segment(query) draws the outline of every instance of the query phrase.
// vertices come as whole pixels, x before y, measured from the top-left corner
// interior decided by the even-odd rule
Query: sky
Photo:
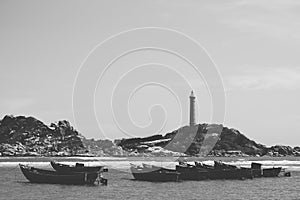
[[[237,129],[251,139],[263,144],[270,145],[278,144],[295,146],[300,145],[300,55],[300,2],[296,0],[256,0],[200,1],[160,0],[146,1],[130,0],[125,2],[120,0],[98,1],[69,0],[63,1],[54,0],[48,1],[29,0],[23,1],[0,0],[0,117],[7,114],[33,116],[48,124],[65,118],[84,135],[89,138],[113,139],[133,136],[142,137],[159,133],[164,134],[189,123],[189,96],[192,89],[195,93],[197,109],[197,123],[222,123],[228,127]],[[177,55],[160,49],[145,49],[145,44],[177,49],[185,57],[202,60],[196,63],[203,76],[198,75],[192,66]],[[136,47],[144,48],[122,56],[104,70],[111,60]],[[213,112],[224,104],[224,115],[215,120]],[[214,84],[223,83],[223,91],[216,89]],[[156,27],[155,31],[148,27]],[[214,96],[214,91],[220,95]]]

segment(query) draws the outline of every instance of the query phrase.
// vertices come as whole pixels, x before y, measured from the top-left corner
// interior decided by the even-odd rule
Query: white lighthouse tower
[[[194,126],[196,125],[195,112],[195,97],[193,91],[191,91],[191,93],[189,97],[190,99],[190,127]]]

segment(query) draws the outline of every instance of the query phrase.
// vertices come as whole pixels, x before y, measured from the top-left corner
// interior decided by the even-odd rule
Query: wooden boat
[[[262,176],[265,177],[278,177],[280,172],[281,172],[282,168],[283,167],[275,167],[271,168],[267,168],[262,170]]]
[[[222,170],[223,170],[225,174],[224,174],[226,179],[252,179],[253,177],[252,171],[250,168],[238,167],[234,165],[226,164],[222,162],[218,161],[214,161],[214,165],[215,169]]]
[[[138,166],[131,164],[131,165],[130,169],[133,176],[136,180],[144,181],[159,182],[179,181],[179,177],[180,173],[179,173],[175,170],[165,168],[161,167],[153,166],[148,165]]]
[[[21,170],[24,175],[30,182],[35,183],[42,183],[59,184],[80,185],[90,185],[99,184],[99,182],[103,183],[107,182],[107,180],[101,177],[101,174],[94,172],[71,173],[64,173],[60,172],[41,169],[36,168],[25,165],[19,164]]]
[[[262,177],[262,170],[261,168],[262,164],[253,162],[251,164],[251,168],[253,176],[253,177],[258,178],[258,177]]]
[[[253,170],[250,168],[241,167],[240,170],[241,168],[242,178],[243,179],[253,179],[254,177]]]
[[[252,162],[251,165],[252,172],[255,178],[256,177],[275,177],[279,176],[280,173],[282,169],[282,167],[278,167],[268,168],[263,169],[261,168],[262,164],[258,163],[256,163]]]
[[[251,169],[243,168],[238,168],[237,166],[225,164],[225,163],[215,161],[214,166],[208,165],[202,164],[204,163],[195,162],[196,167],[202,169],[207,170],[208,172],[208,178],[213,180],[222,179],[252,179],[253,177]]]
[[[180,163],[179,165],[176,165],[176,171],[180,173],[180,177],[179,175],[180,180],[204,180],[209,179],[209,172],[205,169],[201,168],[197,168],[195,165],[185,164]]]
[[[60,163],[53,161],[51,161],[51,166],[57,171],[66,173],[79,172],[101,172],[99,171],[104,170],[104,167],[102,166],[86,166],[82,163],[76,163],[73,167],[72,165],[68,165]]]

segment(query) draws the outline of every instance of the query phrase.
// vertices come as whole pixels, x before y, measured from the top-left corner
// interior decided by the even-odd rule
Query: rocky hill
[[[300,156],[300,147],[291,148],[293,147],[279,145],[268,147],[251,140],[237,130],[228,128],[221,125],[207,124],[200,124],[193,127],[186,126],[165,135],[155,135],[150,137],[125,139],[120,140],[117,144],[127,151],[131,152],[135,152],[138,154],[156,151],[157,154],[162,156],[166,154],[171,156],[170,152],[175,152],[183,154],[193,156],[265,156],[263,155],[272,156]],[[221,133],[216,135],[210,133],[217,133]]]
[[[72,127],[68,121],[63,120],[56,123],[52,123],[48,126],[42,122],[32,117],[17,116],[17,117],[6,115],[0,122],[0,156],[65,156],[84,155],[107,156],[183,156],[185,155],[192,156],[261,156],[265,155],[272,156],[284,156],[289,155],[300,156],[300,147],[293,148],[288,146],[282,146],[278,145],[271,147],[267,147],[248,138],[237,130],[213,124],[200,124],[192,127],[186,126],[164,135],[154,135],[149,137],[124,139],[112,141],[108,140],[101,140],[87,139]]]
[[[41,155],[58,156],[56,155],[64,156],[73,155],[79,152],[84,152],[85,150],[82,140],[82,138],[76,130],[72,127],[68,121],[59,121],[56,123],[52,123],[49,127],[42,122],[32,117],[28,117],[20,116],[16,117],[6,115],[0,122],[0,154],[3,156],[34,156]]]

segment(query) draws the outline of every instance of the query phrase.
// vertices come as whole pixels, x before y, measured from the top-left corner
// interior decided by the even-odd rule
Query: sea
[[[282,166],[285,170],[291,172],[291,177],[261,178],[257,178],[250,180],[215,180],[174,182],[158,183],[139,181],[134,180],[129,171],[130,163],[139,165],[143,163],[156,165],[171,168],[175,168],[176,162],[176,158],[126,158],[104,157],[47,158],[25,157],[20,158],[0,157],[0,200],[38,200],[42,199],[56,200],[60,199],[69,200],[85,199],[89,200],[104,199],[173,199],[203,199],[207,200],[212,199],[228,200],[259,199],[287,199],[300,200],[300,157],[286,157],[274,158],[270,157],[224,158],[217,157],[197,158],[197,160],[210,164],[215,160],[220,160],[226,163],[235,165],[249,167],[252,161],[262,163],[264,167]],[[54,160],[68,164],[73,164],[77,162],[82,162],[88,165],[104,165],[108,167],[108,171],[104,175],[108,180],[108,186],[84,186],[68,185],[40,184],[30,183],[25,178],[19,168],[18,164],[21,163],[45,169],[51,169],[49,160]]]

